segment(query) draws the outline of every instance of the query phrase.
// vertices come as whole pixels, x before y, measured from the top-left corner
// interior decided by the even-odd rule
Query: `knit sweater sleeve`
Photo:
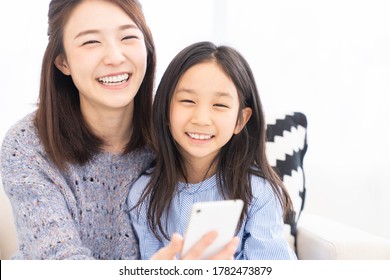
[[[1,153],[1,173],[4,189],[11,202],[18,235],[19,247],[19,253],[13,258],[28,259],[92,259],[92,255],[89,249],[83,246],[78,229],[78,214],[75,210],[75,200],[70,189],[58,170],[46,156],[31,123],[20,122],[8,131],[3,141]]]

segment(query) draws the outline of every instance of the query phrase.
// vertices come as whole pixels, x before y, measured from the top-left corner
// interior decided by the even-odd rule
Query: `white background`
[[[96,280],[119,279],[140,279],[151,280],[194,279],[198,280],[211,279],[238,279],[242,280],[265,279],[281,280],[290,279],[310,280],[314,279],[319,280],[340,279],[364,279],[387,280],[390,272],[388,261],[376,261],[342,260],[332,261],[318,260],[293,262],[295,261],[265,260],[260,261],[252,260],[245,260],[245,267],[242,266],[243,262],[199,260],[176,261],[172,260],[166,261],[144,260],[135,261],[113,260],[102,261],[98,260],[89,261],[81,260],[64,260],[60,261],[52,260],[41,261],[37,260],[21,260],[19,261],[2,261],[2,267],[1,274],[2,280],[26,279],[33,280],[49,280],[56,279],[60,275],[61,279],[92,279]],[[234,271],[241,271],[242,276],[237,272],[233,275]],[[120,276],[120,271],[127,273]]]
[[[266,112],[299,110],[308,116],[308,135],[309,147],[304,164],[307,178],[307,189],[306,212],[322,215],[390,239],[390,186],[388,179],[390,152],[390,114],[388,98],[390,91],[390,18],[386,0],[355,1],[351,0],[276,0],[272,1],[262,0],[141,0],[147,20],[154,35],[158,54],[158,81],[167,65],[174,55],[185,46],[196,41],[207,40],[230,45],[236,48],[246,57],[253,69]],[[0,141],[13,123],[34,109],[37,101],[41,61],[46,42],[48,0],[30,1],[4,1],[0,11],[0,74],[2,85],[0,97]]]

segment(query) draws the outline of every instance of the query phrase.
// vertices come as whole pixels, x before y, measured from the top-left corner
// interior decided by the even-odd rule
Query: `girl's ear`
[[[69,66],[67,62],[64,54],[61,54],[57,56],[54,62],[55,66],[65,75],[69,76],[71,74]]]
[[[252,109],[249,107],[247,107],[243,109],[241,115],[241,120],[239,120],[235,128],[234,133],[235,134],[236,134],[240,133],[243,128],[244,128],[246,124],[249,120],[252,114]]]

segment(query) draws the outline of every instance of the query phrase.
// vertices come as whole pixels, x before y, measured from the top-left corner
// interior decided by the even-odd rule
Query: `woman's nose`
[[[120,64],[125,61],[125,56],[120,46],[114,43],[112,44],[107,45],[105,52],[104,61],[105,64],[110,65],[116,65]]]

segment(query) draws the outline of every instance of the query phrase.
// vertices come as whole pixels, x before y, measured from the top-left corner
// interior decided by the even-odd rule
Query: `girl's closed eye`
[[[217,103],[213,105],[214,107],[223,108],[231,108],[226,104],[221,103]]]
[[[179,101],[180,103],[189,104],[195,104],[195,101],[188,99],[183,99]]]

